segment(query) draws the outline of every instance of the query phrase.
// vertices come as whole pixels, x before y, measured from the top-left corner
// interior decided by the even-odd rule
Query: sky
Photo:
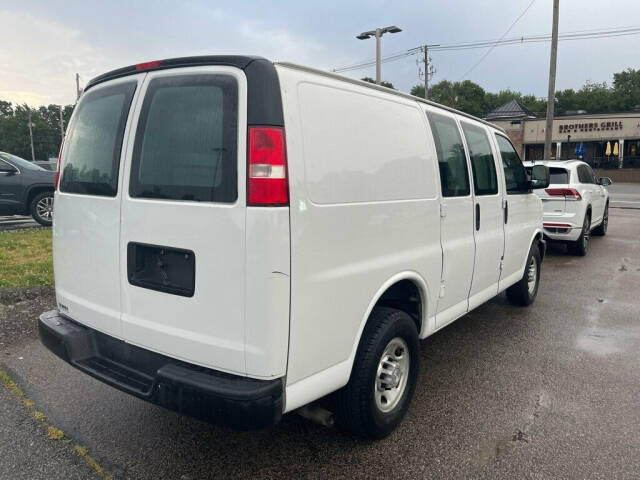
[[[532,0],[391,0],[218,1],[116,0],[0,0],[0,99],[37,106],[43,104],[69,104],[75,101],[75,73],[80,73],[81,86],[95,76],[115,68],[150,60],[204,54],[241,54],[260,55],[273,60],[289,61],[327,70],[375,58],[375,41],[355,39],[360,32],[390,25],[400,26],[402,33],[384,35],[382,42],[383,56],[404,51],[422,44],[440,44],[499,39]],[[613,73],[629,68],[640,68],[640,35],[623,37],[559,42],[556,89],[579,88],[587,81],[612,83]],[[508,88],[546,98],[550,42],[496,47],[466,78],[493,92]],[[559,32],[640,25],[640,0],[560,0]],[[458,80],[486,53],[485,49],[456,52],[435,52],[431,55],[436,72],[431,81]],[[552,0],[536,0],[506,37],[551,33]],[[421,81],[418,77],[417,55],[382,65],[382,78],[405,92]],[[345,74],[357,78],[375,75],[375,66]]]

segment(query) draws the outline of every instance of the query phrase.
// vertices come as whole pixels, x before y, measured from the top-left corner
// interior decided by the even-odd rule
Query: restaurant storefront
[[[595,168],[640,168],[640,112],[626,112],[614,114],[581,114],[556,117],[553,123],[551,159],[582,159]],[[485,117],[489,121],[503,128],[507,133],[523,158],[527,160],[543,160],[543,155],[546,123],[546,119],[536,117],[529,111],[523,108],[520,113],[513,105],[520,106],[512,101],[510,111],[500,115],[498,109]]]

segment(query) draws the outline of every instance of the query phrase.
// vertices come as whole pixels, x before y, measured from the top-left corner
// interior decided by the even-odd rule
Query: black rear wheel
[[[575,242],[571,242],[568,247],[571,252],[576,255],[580,256],[584,256],[588,253],[589,249],[590,236],[591,232],[591,216],[589,212],[584,215],[585,216],[580,236]]]
[[[52,226],[53,216],[54,191],[47,191],[37,194],[32,200],[30,206],[30,212],[33,218],[40,224],[44,226]]]
[[[606,235],[608,227],[608,217],[609,203],[607,202],[604,212],[603,217],[603,219],[601,223],[598,227],[593,230],[593,234],[595,235],[602,236]]]
[[[355,433],[366,438],[379,439],[389,435],[402,420],[409,406],[414,391],[419,369],[419,343],[416,325],[407,313],[393,308],[379,307],[374,309],[363,333],[356,356],[349,383],[337,393],[337,420]]]

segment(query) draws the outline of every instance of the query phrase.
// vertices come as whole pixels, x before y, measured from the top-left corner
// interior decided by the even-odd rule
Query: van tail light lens
[[[279,127],[249,127],[248,167],[247,176],[248,199],[247,204],[253,206],[283,206],[289,204],[287,174],[284,138],[284,129]]]
[[[61,144],[59,152],[57,165],[56,172],[54,180],[54,190],[58,190],[59,182],[60,175],[61,171],[62,156],[64,144],[64,139]]]
[[[544,190],[550,196],[562,196],[566,199],[573,200],[581,200],[582,198],[580,194],[576,189],[572,188],[548,188]]]

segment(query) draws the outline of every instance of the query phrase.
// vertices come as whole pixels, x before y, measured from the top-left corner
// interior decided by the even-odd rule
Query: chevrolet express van
[[[471,116],[396,91],[309,68],[244,56],[204,56],[149,62],[109,72],[90,81],[75,111],[62,149],[53,231],[57,309],[40,316],[41,340],[50,350],[83,372],[135,396],[202,419],[244,429],[272,426],[285,414],[324,397],[332,399],[338,421],[362,436],[381,439],[399,424],[411,401],[419,371],[419,341],[505,290],[511,303],[529,306],[536,297],[544,252],[541,201],[531,190],[548,185],[547,167],[535,166],[531,181],[504,131]]]

